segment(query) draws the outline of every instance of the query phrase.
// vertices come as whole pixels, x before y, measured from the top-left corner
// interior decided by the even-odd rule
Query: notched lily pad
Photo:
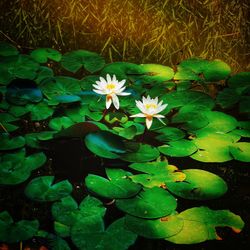
[[[73,188],[69,181],[67,180],[66,180],[53,184],[54,178],[54,176],[41,176],[43,177],[38,177],[29,182],[25,189],[25,195],[29,198],[33,200],[42,202],[51,201],[55,201],[67,196],[72,192]]]
[[[106,169],[106,173],[108,177],[108,179],[106,179],[102,177],[90,174],[86,177],[85,182],[88,189],[92,192],[104,197],[113,199],[118,198],[127,198],[131,197],[135,195],[141,190],[141,186],[132,182],[129,178],[132,174],[121,169]]]
[[[24,137],[21,136],[11,137],[6,133],[2,133],[4,134],[0,134],[0,139],[1,143],[0,146],[0,150],[11,150],[20,148],[24,146],[25,145],[25,141]]]

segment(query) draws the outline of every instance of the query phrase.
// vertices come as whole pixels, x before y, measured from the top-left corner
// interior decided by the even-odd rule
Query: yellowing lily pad
[[[230,147],[229,149],[231,154],[233,155],[234,159],[244,162],[250,162],[250,143],[246,142],[238,142],[240,143],[236,143],[231,146]]]

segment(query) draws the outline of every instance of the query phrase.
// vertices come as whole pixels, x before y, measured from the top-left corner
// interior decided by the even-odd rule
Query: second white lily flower
[[[151,127],[153,120],[154,117],[158,119],[159,119],[162,123],[161,118],[164,118],[165,116],[158,114],[166,108],[168,104],[163,104],[162,106],[163,101],[162,101],[158,103],[158,97],[154,98],[151,99],[150,96],[147,96],[147,98],[143,97],[142,98],[142,102],[140,101],[136,101],[136,105],[139,109],[142,112],[131,116],[129,117],[145,117],[146,119],[146,125],[148,129]]]
[[[119,109],[119,100],[118,96],[126,96],[131,94],[132,93],[123,92],[125,89],[124,85],[126,81],[125,79],[119,82],[116,78],[116,77],[114,74],[111,80],[111,77],[108,73],[105,80],[103,77],[100,77],[100,80],[95,82],[97,83],[92,86],[96,89],[93,89],[93,91],[97,93],[102,95],[106,95],[106,108],[108,109],[111,105],[113,101],[113,103],[116,109]]]

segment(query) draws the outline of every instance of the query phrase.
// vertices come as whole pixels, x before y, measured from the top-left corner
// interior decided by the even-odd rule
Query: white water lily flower
[[[112,80],[111,77],[108,73],[106,76],[106,80],[102,77],[100,77],[100,80],[95,82],[97,83],[92,86],[96,89],[93,89],[93,91],[101,95],[106,95],[106,108],[108,109],[111,105],[113,101],[113,103],[116,109],[119,109],[119,101],[118,96],[126,96],[131,94],[132,93],[123,92],[125,89],[124,85],[126,81],[125,79],[119,82],[116,78],[116,77],[114,74]]]
[[[145,117],[146,119],[146,125],[148,129],[151,127],[153,120],[154,117],[158,119],[162,122],[164,122],[160,119],[165,117],[164,116],[159,114],[158,114],[166,108],[168,104],[163,104],[162,106],[163,101],[162,101],[158,103],[158,97],[151,99],[150,96],[147,96],[147,98],[143,97],[142,98],[142,102],[140,101],[134,101],[136,102],[136,106],[140,109],[141,113],[136,114],[129,117]]]

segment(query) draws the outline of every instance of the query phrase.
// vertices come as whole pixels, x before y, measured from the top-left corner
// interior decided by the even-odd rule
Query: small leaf
[[[58,62],[60,61],[62,56],[61,53],[54,49],[48,48],[39,48],[37,49],[32,51],[31,53],[31,57],[36,61],[39,63],[45,63],[50,59],[54,61]]]
[[[229,147],[230,153],[233,155],[234,159],[244,162],[250,162],[250,143],[246,142],[238,142],[240,143],[236,143]]]

